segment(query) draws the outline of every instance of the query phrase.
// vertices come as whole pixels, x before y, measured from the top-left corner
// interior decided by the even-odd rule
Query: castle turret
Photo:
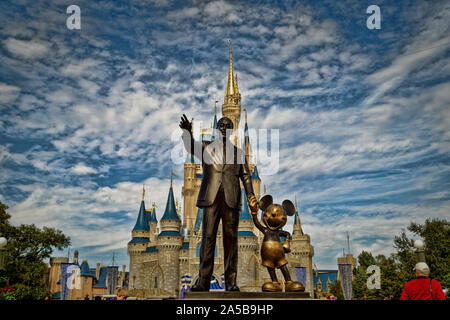
[[[213,140],[217,138],[218,136],[217,129],[218,129],[217,125],[217,121],[216,106],[218,101],[216,99],[214,109],[214,118],[212,126],[212,133],[211,140]]]
[[[184,184],[182,188],[182,195],[184,199],[184,203],[183,206],[184,210],[183,219],[183,223],[187,228],[188,230],[192,230],[195,219],[195,214],[197,191],[195,186],[196,178],[196,166],[193,155],[187,152],[187,158],[184,165]]]
[[[224,102],[222,106],[222,115],[232,120],[234,126],[235,138],[234,144],[237,145],[238,137],[236,133],[238,128],[241,112],[241,95],[238,89],[237,82],[234,76],[232,56],[232,45],[230,39],[230,51],[229,66],[227,83],[227,87],[225,91]]]
[[[156,241],[157,235],[159,234],[159,230],[157,224],[158,222],[156,216],[156,204],[154,203],[153,202],[152,207],[149,217],[150,238],[150,239],[154,244]]]
[[[139,265],[138,264],[140,254],[146,251],[147,247],[151,245],[150,236],[149,218],[147,218],[147,213],[145,209],[144,197],[145,193],[145,189],[143,188],[142,200],[141,203],[136,223],[132,231],[132,239],[128,243],[128,253],[130,257],[130,276],[136,279],[133,285],[136,288],[140,288],[144,286],[145,279],[141,279],[139,275],[139,270],[135,267]],[[97,277],[98,280],[98,274]]]
[[[244,151],[246,158],[248,164],[252,167],[251,162],[252,164],[252,155],[251,146],[250,142],[248,125],[247,118],[247,110],[248,109],[244,108],[245,116],[244,136],[244,139],[242,148]]]
[[[172,181],[172,177],[167,201],[165,211],[160,221],[161,232],[158,236],[157,245],[158,252],[164,252],[164,256],[159,262],[161,267],[164,272],[164,278],[163,289],[175,295],[175,289],[178,288],[180,274],[179,265],[179,257],[183,239],[180,233],[181,220],[180,220],[176,209],[173,192]]]
[[[295,196],[295,211],[294,220],[293,231],[292,233],[293,237],[302,236],[304,235],[301,225],[301,221],[298,212],[297,198]]]
[[[314,248],[311,244],[310,237],[308,234],[304,234],[301,225],[297,200],[295,196],[295,211],[291,245],[291,253],[288,254],[290,263],[289,267],[293,273],[295,267],[300,267],[306,269],[306,283],[305,287],[306,291],[312,295],[314,286],[313,285],[312,262],[312,258],[314,255]]]
[[[64,263],[68,263],[70,258],[66,257],[51,257],[50,260],[50,269],[49,280],[49,284],[48,288],[52,293],[56,293],[61,291],[60,278],[61,280],[61,264]]]
[[[92,290],[94,274],[93,275],[89,267],[87,260],[83,260],[81,266],[80,265],[81,286],[80,299],[84,299],[87,295],[91,300],[92,298]]]

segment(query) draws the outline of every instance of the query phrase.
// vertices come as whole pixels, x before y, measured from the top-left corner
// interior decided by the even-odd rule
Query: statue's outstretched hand
[[[189,121],[185,114],[183,114],[183,116],[181,118],[180,125],[179,123],[180,128],[189,131],[187,132],[192,132],[192,123],[190,122]]]

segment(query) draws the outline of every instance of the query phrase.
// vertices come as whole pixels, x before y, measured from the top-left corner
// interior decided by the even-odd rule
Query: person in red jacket
[[[406,283],[403,291],[401,295],[400,300],[444,300],[446,299],[442,289],[441,284],[437,281],[428,277],[430,272],[429,268],[427,264],[423,262],[418,262],[414,269],[416,274],[416,278]]]

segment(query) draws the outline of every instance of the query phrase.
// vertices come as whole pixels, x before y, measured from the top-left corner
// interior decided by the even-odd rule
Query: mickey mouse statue
[[[305,291],[304,286],[299,282],[291,280],[285,256],[285,253],[290,253],[290,235],[287,231],[279,230],[286,224],[287,216],[292,216],[295,212],[295,208],[293,204],[290,200],[284,200],[281,205],[277,204],[273,204],[273,199],[271,195],[265,195],[259,202],[260,209],[264,212],[262,219],[265,225],[264,227],[257,218],[257,211],[251,211],[253,219],[256,226],[264,235],[264,237],[261,249],[262,265],[266,266],[272,281],[264,283],[262,287],[262,292],[278,292],[283,291],[276,275],[275,268],[280,268],[285,280],[285,291],[290,292]],[[284,236],[285,240],[282,244],[279,236]]]

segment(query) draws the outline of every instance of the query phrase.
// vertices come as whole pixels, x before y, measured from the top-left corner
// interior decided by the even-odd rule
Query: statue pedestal
[[[235,300],[239,299],[246,300],[272,300],[276,299],[287,300],[303,300],[312,299],[309,292],[238,292],[225,291],[221,292],[187,292],[183,295],[185,300]]]

